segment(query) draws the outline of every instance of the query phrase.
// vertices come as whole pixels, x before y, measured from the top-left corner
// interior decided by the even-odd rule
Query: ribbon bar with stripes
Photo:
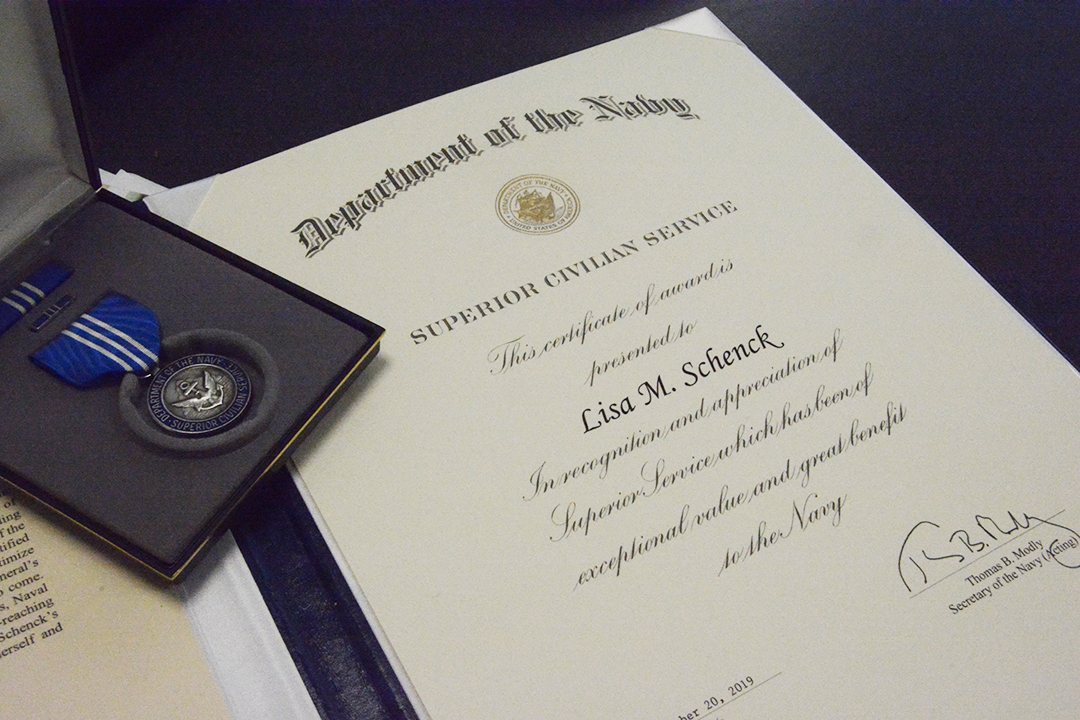
[[[160,331],[156,316],[150,309],[125,296],[115,293],[106,296],[93,308],[79,317],[56,338],[31,356],[34,361],[76,387],[85,388],[110,375],[126,373],[149,374],[157,362],[160,349]]]
[[[21,282],[0,299],[0,333],[4,332],[15,324],[32,309],[35,305],[63,283],[72,274],[68,268],[57,262],[51,262],[40,269],[26,280]]]

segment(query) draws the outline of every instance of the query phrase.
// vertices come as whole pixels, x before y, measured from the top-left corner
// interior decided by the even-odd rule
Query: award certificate
[[[607,718],[1078,717],[1080,498],[1077,493],[1080,382],[1073,368],[737,40],[652,29],[365,123],[219,177],[192,223],[196,232],[388,328],[381,357],[296,457],[300,472],[422,713],[438,720]]]

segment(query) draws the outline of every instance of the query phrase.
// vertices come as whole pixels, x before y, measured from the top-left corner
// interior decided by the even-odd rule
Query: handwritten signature
[[[1080,536],[1074,530],[1029,514],[1009,511],[1007,521],[1000,524],[987,515],[974,515],[974,529],[959,528],[950,532],[930,520],[919,521],[908,533],[901,548],[898,560],[898,568],[901,579],[909,592],[926,587],[940,581],[970,561],[987,554],[1034,528],[1045,527],[1056,537],[1044,546],[1041,540],[1032,541],[1029,545],[1012,551],[1012,555],[1019,559],[1031,552],[1041,551],[1042,556],[1070,569],[1080,568]]]

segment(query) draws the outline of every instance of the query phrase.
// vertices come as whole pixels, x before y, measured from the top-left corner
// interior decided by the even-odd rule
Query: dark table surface
[[[771,2],[753,1],[435,2],[377,0],[369,2],[154,2],[147,0],[82,1],[62,4],[81,89],[81,109],[95,164],[110,171],[125,169],[170,187],[201,179],[417,102],[647,27],[706,5],[1074,364],[1080,366],[1080,2]],[[400,717],[408,711],[355,607],[341,607],[342,586],[333,564],[306,563],[325,550],[287,477],[268,483],[233,528],[325,717]]]

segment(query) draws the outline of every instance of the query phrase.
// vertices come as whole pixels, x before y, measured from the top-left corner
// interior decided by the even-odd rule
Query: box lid
[[[31,0],[10,0],[0,4],[0,131],[0,187],[0,258],[9,255],[21,241],[99,185],[98,175],[86,158],[62,65],[49,5]]]

